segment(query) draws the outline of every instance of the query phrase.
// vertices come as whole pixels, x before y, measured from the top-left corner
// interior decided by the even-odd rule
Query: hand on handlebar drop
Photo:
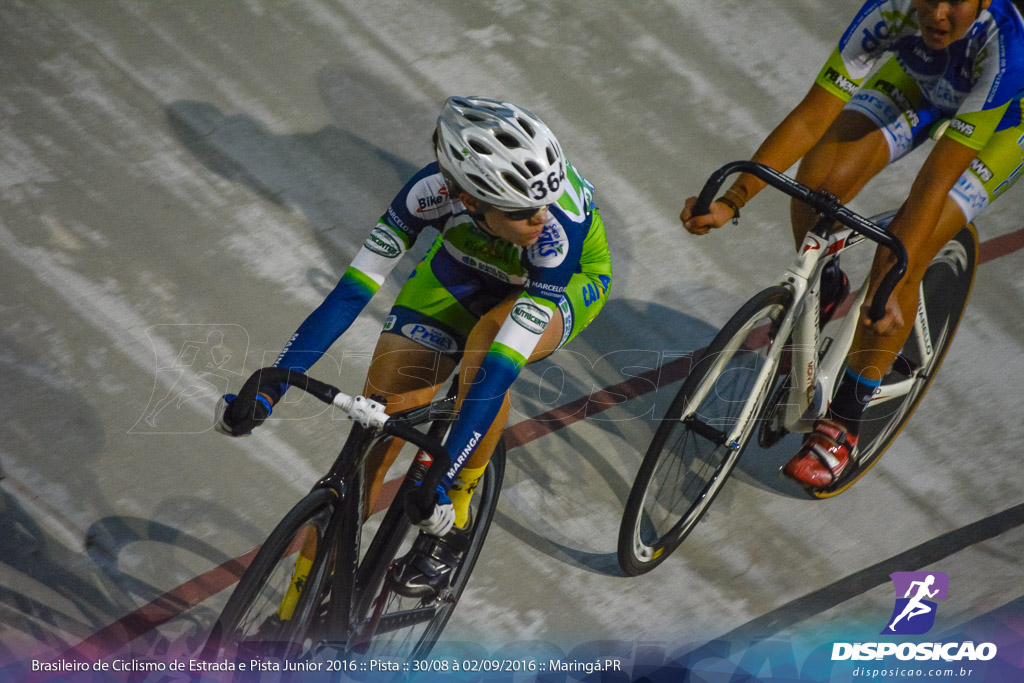
[[[453,528],[455,520],[455,511],[451,500],[444,488],[438,485],[436,502],[430,515],[418,523],[419,528],[435,536],[444,536]]]
[[[885,311],[883,317],[876,321],[872,321],[869,314],[874,293],[873,289],[869,292],[860,310],[861,324],[879,336],[884,337],[894,335],[904,327],[905,322],[896,295],[890,295],[885,307]]]
[[[699,235],[707,234],[712,229],[719,228],[733,218],[733,210],[725,204],[718,202],[712,202],[710,206],[710,213],[702,216],[693,216],[693,208],[697,201],[697,197],[691,197],[686,200],[685,205],[680,217],[685,229],[692,234]]]
[[[272,414],[272,406],[268,399],[261,395],[257,395],[255,404],[247,409],[237,404],[235,394],[225,394],[218,403],[217,412],[219,418],[215,425],[216,431],[229,436],[247,436],[251,434],[252,429],[262,424]]]

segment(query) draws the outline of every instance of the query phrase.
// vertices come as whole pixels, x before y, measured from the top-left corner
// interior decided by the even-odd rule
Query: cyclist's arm
[[[751,159],[784,173],[807,153],[822,137],[880,58],[890,46],[875,34],[880,26],[887,27],[881,32],[893,37],[905,29],[905,16],[887,10],[885,4],[868,0],[858,13],[819,72],[813,85],[801,101],[765,139]],[[696,198],[690,198],[680,216],[687,230],[695,234],[704,234],[712,228],[721,226],[734,216],[734,208],[739,208],[766,186],[764,182],[749,174],[740,174],[724,195],[728,203],[714,202],[709,216],[693,217],[691,212]],[[864,34],[875,36],[871,41],[861,40]]]
[[[752,160],[783,172],[792,166],[817,143],[845,105],[845,100],[815,83],[803,99],[768,136],[753,155]],[[696,198],[690,197],[680,217],[688,231],[695,234],[704,234],[713,228],[719,227],[734,217],[733,207],[721,202],[712,202],[710,215],[693,217],[692,213]],[[766,184],[752,174],[740,173],[725,195],[739,207],[763,189]]]
[[[380,222],[374,229],[341,279],[320,305],[309,315],[290,338],[284,350],[273,363],[274,367],[305,372],[320,359],[330,346],[348,329],[383,283],[407,249],[403,240],[386,225]],[[261,392],[274,404],[287,388],[286,384],[261,387]],[[383,243],[388,249],[381,248]]]
[[[807,153],[822,137],[844,107],[849,98],[842,98],[816,82],[795,109],[773,130],[754,154],[752,160],[766,165],[781,172],[785,172]],[[731,188],[741,193],[745,199],[751,198],[765,187],[765,183],[754,176],[741,173]]]
[[[930,236],[939,223],[949,192],[976,156],[977,150],[962,143],[951,137],[943,136],[935,144],[913,182],[908,198],[890,224],[889,231],[903,241],[909,258],[909,272],[926,267],[935,254],[926,253]],[[921,277],[905,277],[897,286],[890,300],[885,317],[872,324],[865,316],[862,320],[879,334],[884,335],[902,327],[902,315],[895,303],[900,288],[908,281],[919,282]],[[878,282],[892,264],[892,257],[886,249],[880,249],[873,264],[871,283],[867,298],[870,301]]]
[[[452,466],[442,482],[446,489],[450,487],[462,466],[469,460],[479,440],[496,418],[507,393],[537,346],[551,319],[559,313],[555,304],[542,297],[532,297],[524,292],[516,302],[503,323],[477,371],[474,383],[467,394],[446,443],[452,459]]]
[[[420,232],[429,225],[439,230],[450,208],[443,181],[436,162],[432,162],[415,174],[395,197],[366,240],[348,269],[334,289],[297,329],[273,366],[306,372],[350,326],[407,251],[415,242]],[[287,388],[286,384],[263,388],[263,394],[274,403]]]

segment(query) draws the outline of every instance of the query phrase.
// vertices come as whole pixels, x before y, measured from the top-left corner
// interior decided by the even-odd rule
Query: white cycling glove
[[[453,528],[455,520],[455,511],[452,502],[445,492],[439,491],[438,501],[435,505],[433,510],[430,516],[422,520],[418,525],[420,529],[432,535],[440,537],[445,535]]]

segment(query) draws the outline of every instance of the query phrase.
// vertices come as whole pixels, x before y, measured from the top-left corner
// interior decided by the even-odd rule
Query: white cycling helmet
[[[529,111],[504,101],[480,97],[449,97],[437,121],[436,150],[438,161],[447,180],[479,200],[501,209],[521,209],[538,208],[558,200],[566,175],[566,167],[560,144],[548,127]]]

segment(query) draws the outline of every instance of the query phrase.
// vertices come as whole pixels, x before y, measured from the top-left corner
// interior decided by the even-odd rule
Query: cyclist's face
[[[982,10],[986,9],[992,0],[915,0],[916,7],[922,38],[926,46],[935,50],[944,49],[964,36]]]
[[[466,193],[460,193],[460,199],[472,213],[483,208],[483,229],[492,234],[520,246],[526,247],[535,243],[542,234],[544,225],[548,217],[547,207],[542,207],[527,218],[520,218],[493,207],[485,205]]]

